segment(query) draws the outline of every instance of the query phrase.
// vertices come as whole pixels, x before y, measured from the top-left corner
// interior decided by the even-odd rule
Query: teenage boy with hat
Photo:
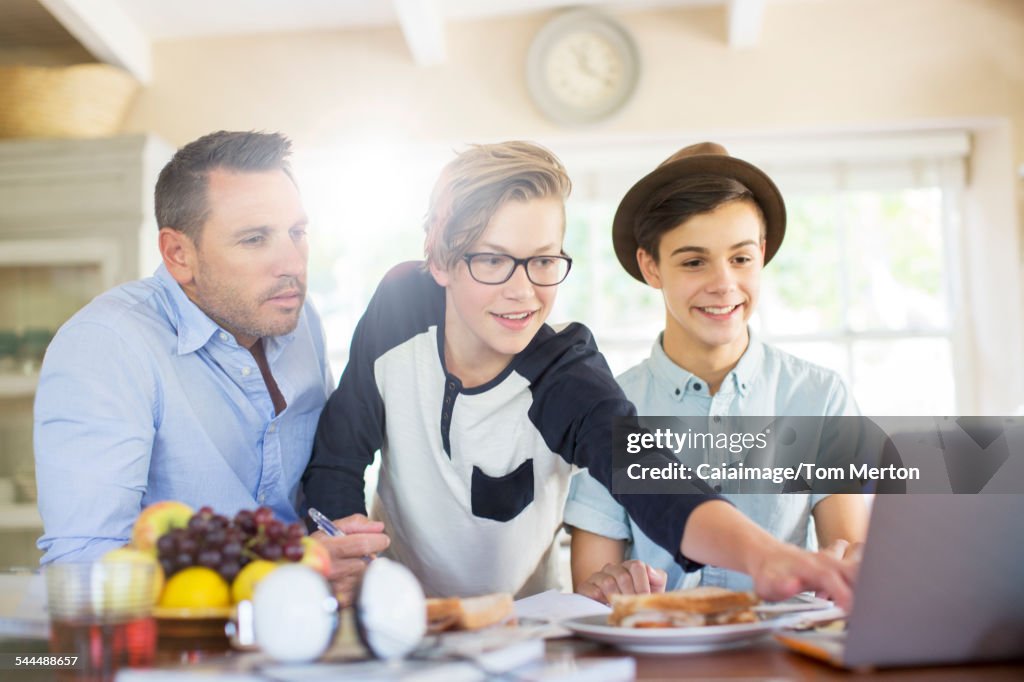
[[[786,221],[784,200],[772,180],[754,165],[730,156],[720,144],[700,143],[680,150],[633,186],[620,203],[613,222],[613,245],[620,263],[631,276],[663,292],[666,322],[649,358],[617,378],[640,415],[719,418],[741,416],[822,416],[857,415],[857,407],[839,375],[760,342],[746,326],[758,302],[762,267],[775,255],[783,238]],[[605,602],[613,592],[636,593],[691,586],[698,581],[696,573],[687,578],[668,554],[651,540],[613,496],[586,471],[573,479],[564,519],[572,529],[572,569],[575,591]],[[734,495],[728,498],[743,512],[779,539],[800,546],[813,546],[813,527],[819,543],[838,556],[856,546],[866,533],[867,513],[860,496],[791,493]],[[700,574],[701,584],[750,590],[751,577],[709,565]]]
[[[364,471],[379,448],[382,462],[374,513],[391,539],[389,555],[411,568],[430,596],[464,596],[503,591],[523,596],[558,586],[554,543],[574,466],[587,467],[602,485],[611,485],[611,427],[615,417],[635,415],[584,325],[572,324],[556,330],[545,323],[560,284],[569,273],[571,259],[562,251],[565,225],[564,202],[571,187],[563,166],[548,150],[522,141],[470,147],[444,168],[435,186],[424,226],[426,262],[399,264],[385,276],[354,333],[348,365],[320,420],[310,463],[302,480],[307,501],[334,518],[364,510]],[[757,591],[765,598],[785,598],[805,588],[834,590],[843,604],[850,604],[854,563],[803,551],[775,540],[702,484],[693,484],[693,494],[616,496],[653,540],[690,571],[703,563],[722,564],[754,574]]]

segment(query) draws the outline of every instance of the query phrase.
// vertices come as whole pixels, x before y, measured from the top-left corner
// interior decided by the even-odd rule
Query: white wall
[[[530,103],[525,84],[525,55],[531,38],[548,17],[543,15],[448,25],[448,63],[437,67],[415,68],[398,28],[169,42],[154,47],[154,80],[137,101],[126,122],[126,130],[153,132],[178,145],[217,128],[281,130],[293,137],[301,148],[366,149],[366,139],[456,144],[514,138],[536,139],[558,150],[609,140],[658,137],[685,143],[707,137],[818,131],[964,127],[976,131],[967,208],[985,240],[1003,248],[997,276],[974,285],[972,302],[1002,296],[1003,310],[988,310],[987,315],[1006,315],[1006,338],[1019,340],[1024,316],[1020,227],[1024,213],[1024,183],[1014,172],[1024,161],[1024,2],[1017,0],[793,0],[768,3],[759,46],[736,51],[725,44],[725,10],[716,7],[624,13],[618,16],[638,41],[643,61],[643,76],[633,101],[614,119],[585,130],[564,130],[546,121]],[[999,404],[1024,404],[1024,380],[1017,371],[1001,382]],[[998,361],[980,339],[975,363],[997,372]]]

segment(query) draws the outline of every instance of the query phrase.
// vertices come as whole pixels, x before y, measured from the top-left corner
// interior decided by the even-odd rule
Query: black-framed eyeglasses
[[[524,258],[516,258],[507,254],[479,252],[464,254],[463,259],[467,264],[471,277],[478,282],[490,285],[500,285],[510,280],[517,266],[522,265],[530,282],[537,286],[554,286],[565,280],[571,268],[572,258],[565,254],[555,255],[541,255]]]

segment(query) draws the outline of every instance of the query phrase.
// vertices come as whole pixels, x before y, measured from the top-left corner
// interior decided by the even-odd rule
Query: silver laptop
[[[947,664],[1024,658],[1024,495],[1003,494],[957,495],[922,494],[918,495],[878,495],[874,499],[870,528],[856,588],[855,604],[843,630],[820,629],[779,635],[778,639],[790,648],[846,668]]]

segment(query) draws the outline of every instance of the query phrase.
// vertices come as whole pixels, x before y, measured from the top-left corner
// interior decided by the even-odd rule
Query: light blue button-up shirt
[[[705,381],[674,363],[664,352],[660,335],[654,344],[649,358],[620,375],[618,381],[641,416],[729,417],[746,416],[826,416],[858,414],[857,408],[844,383],[836,373],[798,358],[759,341],[751,334],[749,345],[734,369],[726,377],[717,393],[711,397]],[[629,544],[629,558],[637,558],[668,573],[667,589],[676,589],[703,584],[738,590],[752,590],[752,581],[747,575],[711,566],[687,576],[669,554],[648,539],[606,489],[584,472],[574,476],[565,510],[565,524],[607,537],[626,540]],[[813,549],[817,546],[811,513],[814,506],[826,496],[806,493],[729,495],[725,490],[724,495],[743,513],[781,540]]]
[[[320,319],[308,301],[292,334],[262,339],[268,364],[288,407],[278,415],[253,355],[192,303],[162,265],[153,277],[119,286],[94,299],[61,328],[48,348],[41,372],[34,410],[36,473],[44,532],[37,545],[46,552],[41,562],[88,560],[129,541],[132,526],[141,509],[160,500],[179,500],[196,507],[207,505],[230,516],[240,509],[266,504],[284,521],[297,521],[299,481],[310,456],[315,427],[332,385]]]

